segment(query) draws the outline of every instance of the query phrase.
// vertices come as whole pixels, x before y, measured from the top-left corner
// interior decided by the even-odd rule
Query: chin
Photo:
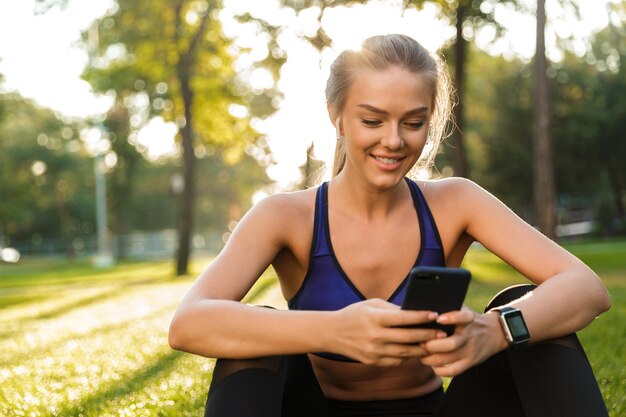
[[[395,187],[403,181],[407,173],[387,173],[383,175],[377,175],[370,177],[370,181],[377,189],[381,190],[385,190],[390,189]]]

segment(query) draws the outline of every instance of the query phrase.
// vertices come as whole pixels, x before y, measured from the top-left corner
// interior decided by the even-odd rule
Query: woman
[[[451,410],[471,388],[453,389],[457,397],[443,400],[442,377],[481,372],[488,362],[511,347],[497,310],[480,314],[467,309],[438,316],[428,311],[399,310],[408,272],[417,265],[458,267],[472,242],[478,241],[537,285],[532,293],[507,304],[523,314],[533,345],[578,331],[611,306],[607,292],[596,275],[579,260],[529,226],[486,191],[470,181],[458,178],[415,182],[405,177],[415,168],[431,162],[450,117],[450,86],[444,66],[413,39],[399,34],[367,38],[359,51],[344,51],[333,64],[326,91],[329,116],[338,133],[333,179],[319,188],[268,197],[254,207],[239,224],[222,252],[200,276],[180,305],[171,325],[169,340],[172,348],[218,359],[205,412],[210,416],[335,416],[396,415],[431,416],[438,407]],[[276,269],[290,312],[254,307],[239,302],[269,264]],[[436,320],[456,327],[453,336],[434,330],[397,327]],[[499,377],[487,370],[491,380]]]

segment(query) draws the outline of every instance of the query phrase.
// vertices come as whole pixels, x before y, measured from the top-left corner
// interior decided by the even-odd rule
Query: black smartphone
[[[467,269],[459,268],[431,267],[416,267],[411,270],[404,299],[402,305],[402,309],[435,311],[440,314],[461,309],[471,278],[471,273]],[[443,330],[450,336],[454,330],[454,325],[443,325],[434,321],[429,323],[419,324],[411,327],[433,328]]]

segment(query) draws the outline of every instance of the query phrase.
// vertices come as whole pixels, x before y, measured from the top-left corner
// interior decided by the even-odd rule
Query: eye
[[[422,128],[426,123],[426,121],[421,120],[419,121],[409,121],[405,122],[405,127],[406,125],[409,129],[413,129],[416,130]]]
[[[376,127],[380,126],[381,122],[379,120],[371,119],[361,119],[362,124],[369,127]]]

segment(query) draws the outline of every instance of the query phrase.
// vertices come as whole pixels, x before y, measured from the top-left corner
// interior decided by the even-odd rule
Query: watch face
[[[530,337],[528,330],[522,315],[520,311],[515,311],[506,314],[505,317],[508,327],[514,342],[526,340]]]

